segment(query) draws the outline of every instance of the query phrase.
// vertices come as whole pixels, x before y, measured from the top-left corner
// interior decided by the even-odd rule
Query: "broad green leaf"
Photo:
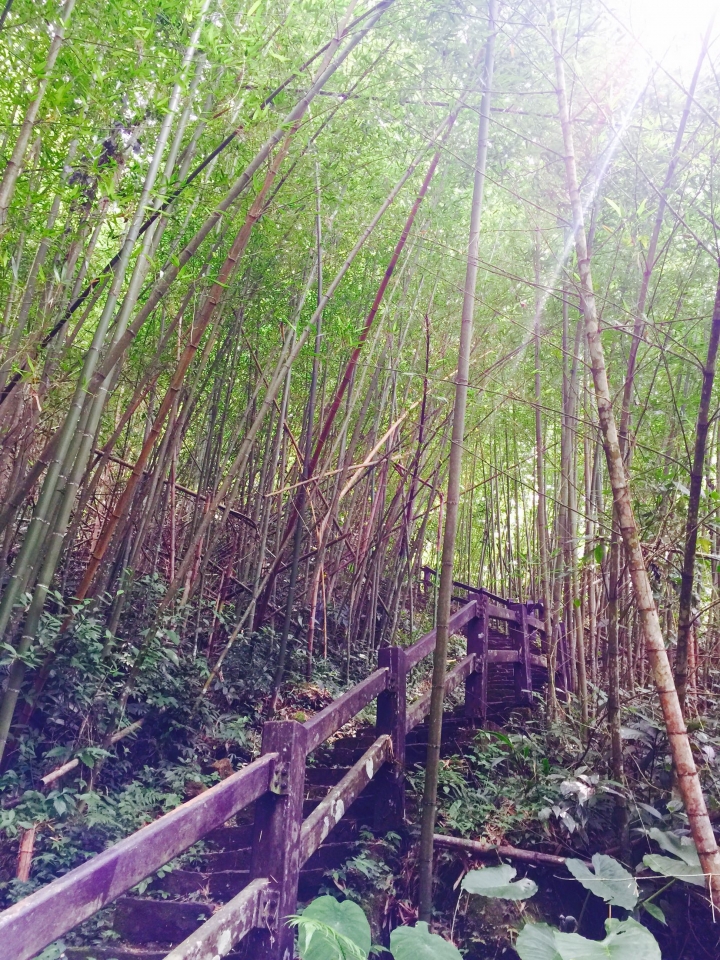
[[[612,919],[606,921],[607,937],[602,941],[591,941],[577,934],[555,933],[555,941],[560,960],[662,960],[659,947],[653,935],[642,925],[631,919],[620,921]]]
[[[663,876],[676,878],[695,885],[703,887],[706,885],[702,868],[698,865],[690,865],[678,859],[654,854],[644,855],[643,864],[655,872]]]
[[[528,923],[521,930],[516,941],[515,948],[521,960],[562,960],[555,944],[555,935],[558,931],[544,923]]]
[[[519,934],[516,944],[516,951],[522,960],[661,960],[660,950],[656,940],[648,930],[632,919],[621,921],[611,919],[606,922],[607,937],[602,941],[593,941],[579,935],[562,933],[544,924],[527,924]]]
[[[644,865],[663,876],[673,877],[701,887],[705,887],[705,880],[695,845],[691,838],[679,836],[672,832],[653,828],[648,831],[648,835],[665,851],[674,854],[673,858],[649,853],[643,859]]]
[[[303,925],[302,920],[318,921],[322,925],[329,928],[356,945],[362,957],[367,958],[371,945],[371,933],[369,924],[364,912],[358,904],[348,900],[341,902],[331,896],[324,896],[315,899],[303,912],[300,925],[299,949],[302,960],[344,960],[339,946],[330,933],[311,924]]]
[[[682,837],[670,831],[663,831],[655,827],[648,830],[648,835],[664,850],[683,860],[687,864],[693,866],[700,866],[699,858],[694,841],[688,837]]]
[[[453,944],[448,942],[438,935],[430,933],[428,923],[419,920],[414,927],[402,926],[392,931],[390,939],[390,952],[395,960],[463,960],[459,951]]]
[[[592,859],[594,875],[582,861],[572,858],[565,860],[568,869],[584,887],[610,904],[629,910],[633,910],[639,897],[636,879],[614,858],[601,854],[595,854]]]
[[[523,900],[533,896],[537,891],[537,886],[531,879],[525,878],[511,883],[517,872],[515,868],[507,864],[471,871],[463,878],[462,889],[469,893],[487,897],[514,900]]]

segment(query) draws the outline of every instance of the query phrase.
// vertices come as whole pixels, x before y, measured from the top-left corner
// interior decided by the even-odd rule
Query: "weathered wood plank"
[[[211,830],[222,825],[236,813],[268,790],[277,759],[277,753],[268,753],[242,770],[106,850],[94,858],[20,901],[0,914],[0,941],[13,960],[27,960],[188,848]]]
[[[497,649],[487,651],[487,661],[492,664],[507,663],[514,663],[519,662],[520,655],[517,650],[509,649]]]
[[[498,604],[490,603],[488,606],[488,617],[503,620],[512,623],[518,623],[518,616],[516,612]]]
[[[392,755],[392,741],[390,735],[381,735],[336,786],[331,789],[325,799],[319,804],[302,825],[300,837],[300,862],[304,863],[316,850],[382,766]]]
[[[268,924],[273,928],[277,923],[278,892],[268,878],[258,878],[250,883],[243,891],[216,912],[213,916],[166,956],[165,960],[206,960],[211,957],[218,959],[227,955],[232,949],[250,930]]]
[[[541,631],[544,635],[545,627],[543,622],[536,617],[528,614],[527,618],[527,622],[528,626],[532,628]]]
[[[477,615],[467,624],[467,653],[475,655],[474,669],[467,677],[465,683],[465,717],[484,720],[487,714],[487,697],[489,628],[487,612],[488,599],[482,595],[477,602]]]
[[[352,688],[309,720],[304,725],[307,735],[307,751],[309,754],[363,709],[380,693],[386,689],[388,673],[387,668],[381,668]]]
[[[250,931],[248,938],[249,955],[255,960],[288,960],[293,956],[294,932],[285,922],[285,918],[296,912],[300,864],[300,832],[303,816],[305,765],[307,753],[307,733],[305,727],[296,720],[266,722],[263,731],[262,753],[276,753],[278,757],[275,777],[269,792],[258,799],[255,809],[255,825],[251,869],[251,879],[272,878],[278,890],[277,915],[281,919],[275,927],[267,925]]]
[[[533,701],[532,688],[533,690],[530,656],[529,633],[527,625],[527,611],[524,605],[520,605],[517,611],[517,624],[510,627],[510,634],[516,642],[519,655],[514,665],[514,675],[516,702],[521,705],[531,705]]]
[[[446,675],[444,687],[446,696],[474,670],[475,654],[470,654],[455,665]],[[412,703],[407,709],[406,734],[421,722],[428,713],[430,708],[431,690]]]
[[[403,825],[405,810],[405,740],[407,703],[405,651],[397,646],[380,649],[378,656],[378,665],[389,670],[387,689],[378,696],[376,726],[376,735],[388,734],[392,741],[392,762],[385,764],[378,776],[375,803],[374,828],[380,833],[398,829]]]
[[[413,645],[405,649],[405,657],[407,669],[410,670],[433,651],[436,643],[436,631],[433,629]],[[449,623],[449,634],[458,633],[476,615],[477,603],[475,597],[472,600],[451,616]]]

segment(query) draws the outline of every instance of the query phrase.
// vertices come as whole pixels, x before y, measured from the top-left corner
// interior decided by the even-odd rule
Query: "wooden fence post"
[[[469,623],[466,630],[467,644],[467,653],[475,655],[474,671],[465,679],[465,714],[467,718],[479,719],[484,722],[487,716],[487,694],[488,672],[487,654],[488,650],[488,598],[482,594],[478,599],[476,605],[477,614]]]
[[[307,739],[305,727],[297,721],[267,721],[263,727],[262,754],[274,752],[280,755],[270,791],[256,800],[251,869],[251,879],[268,877],[275,883],[278,893],[276,924],[252,931],[243,942],[243,951],[254,960],[293,960],[295,931],[286,924],[285,918],[297,912],[297,896],[300,867],[300,832],[302,823]]]
[[[532,706],[532,678],[530,654],[529,634],[527,620],[527,610],[524,604],[512,604],[511,608],[517,614],[517,623],[510,626],[516,642],[520,660],[514,664],[514,676],[516,700],[519,705]]]
[[[388,734],[392,737],[393,760],[385,765],[377,778],[377,790],[374,815],[374,826],[376,831],[383,832],[400,827],[403,823],[405,810],[405,750],[407,698],[406,693],[406,682],[407,672],[404,649],[396,646],[381,648],[378,654],[378,668],[387,668],[389,672],[387,688],[377,697],[377,712],[376,729],[377,735]]]

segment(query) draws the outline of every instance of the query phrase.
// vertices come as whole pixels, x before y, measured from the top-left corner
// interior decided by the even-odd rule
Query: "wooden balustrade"
[[[51,943],[88,918],[187,849],[212,830],[221,825],[269,790],[276,769],[278,754],[268,753],[242,770],[111,847],[102,853],[15,904],[0,914],[0,938],[9,960],[29,960]]]
[[[249,938],[251,955],[259,960],[285,960],[293,955],[293,931],[282,920],[296,911],[299,871],[370,782],[378,778],[375,827],[384,831],[401,823],[404,815],[405,736],[425,718],[430,708],[430,692],[407,704],[406,684],[409,672],[435,649],[435,629],[408,648],[389,647],[379,651],[378,669],[305,723],[272,720],[264,725],[261,757],[237,773],[12,906],[0,915],[0,937],[9,960],[28,960],[254,802],[255,817],[249,885],[167,955],[166,960],[200,960],[204,956],[223,957],[245,938]],[[450,617],[451,633],[466,632],[468,653],[445,675],[446,696],[464,681],[466,716],[483,721],[488,713],[488,669],[491,664],[512,663],[517,703],[530,705],[533,695],[532,666],[546,667],[546,657],[531,652],[531,633],[539,638],[541,651],[548,650],[542,621],[531,614],[539,605],[512,603],[482,590],[457,583],[473,597]],[[303,809],[306,757],[377,698],[377,739],[304,822]],[[491,619],[507,622],[513,649],[489,649]],[[558,636],[559,687],[566,692],[570,686],[566,637],[561,629]]]

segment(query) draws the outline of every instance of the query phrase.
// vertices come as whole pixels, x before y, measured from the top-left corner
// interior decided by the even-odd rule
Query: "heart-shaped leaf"
[[[461,954],[456,947],[439,936],[431,933],[426,922],[418,921],[414,927],[402,926],[392,931],[390,938],[390,952],[395,960],[462,960]]]
[[[558,931],[544,923],[528,923],[521,930],[516,941],[515,948],[521,960],[562,960],[555,944],[555,935]]]
[[[701,867],[697,865],[690,865],[676,858],[653,854],[644,855],[643,864],[655,872],[663,876],[676,878],[701,887],[705,887],[705,877]]]
[[[607,937],[602,941],[591,941],[577,934],[562,933],[543,924],[527,924],[518,937],[515,948],[522,960],[661,960],[661,953],[656,940],[648,930],[632,919],[621,921],[611,919],[606,922]]]
[[[615,858],[596,853],[591,860],[595,872],[593,874],[582,861],[572,858],[566,860],[567,868],[585,888],[611,905],[630,910],[634,909],[639,895],[636,880]]]
[[[537,891],[537,886],[531,879],[525,878],[511,883],[517,872],[515,868],[507,864],[471,871],[463,878],[462,889],[469,893],[487,897],[514,900],[523,900],[533,896]]]
[[[644,865],[663,876],[673,877],[701,887],[705,887],[705,878],[700,863],[696,847],[691,838],[679,836],[672,832],[653,828],[648,831],[648,835],[664,850],[674,855],[673,857],[651,854],[646,855],[643,859]]]
[[[648,831],[648,835],[665,851],[672,854],[691,866],[700,866],[699,858],[694,841],[689,837],[682,837],[670,831],[663,831],[657,828],[652,828]]]
[[[357,947],[356,956],[367,958],[371,945],[371,933],[369,924],[364,912],[359,905],[349,900],[341,902],[331,896],[324,896],[315,899],[303,912],[300,924],[299,950],[302,960],[343,960],[351,955],[343,946],[343,940],[349,941]],[[339,939],[333,936],[333,932],[339,935]]]
[[[600,942],[588,940],[576,934],[555,933],[555,941],[561,960],[661,960],[660,949],[653,935],[642,925],[631,919],[620,921],[611,918],[605,924],[608,935]]]

